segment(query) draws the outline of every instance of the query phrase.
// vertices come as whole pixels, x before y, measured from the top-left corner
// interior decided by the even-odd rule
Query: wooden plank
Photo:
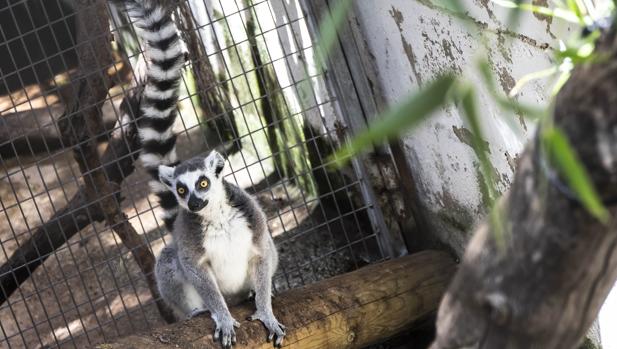
[[[330,91],[334,92],[338,103],[333,103],[337,116],[332,125],[326,125],[327,129],[336,130],[340,142],[344,142],[346,138],[364,131],[377,116],[380,107],[385,108],[384,104],[379,106],[375,99],[380,100],[373,89],[376,79],[374,69],[367,69],[369,60],[362,45],[357,28],[354,11],[347,12],[347,17],[337,30],[338,39],[325,57],[326,71],[324,77]],[[408,254],[407,234],[401,232],[401,227],[394,227],[392,222],[404,224],[391,204],[383,204],[392,201],[392,194],[378,183],[389,181],[407,183],[400,175],[389,155],[390,151],[387,145],[375,145],[373,153],[378,155],[379,161],[361,154],[351,160],[351,165],[355,173],[361,180],[361,194],[366,202],[377,203],[367,211],[373,228],[377,235],[380,247],[385,255],[392,258]],[[324,14],[331,12],[333,1],[325,0],[301,0],[300,4],[306,14],[308,26],[313,38],[318,39],[320,26],[323,22]],[[386,178],[391,175],[397,178]]]
[[[277,296],[273,301],[274,312],[280,321],[287,326],[287,336],[283,344],[283,348],[361,348],[396,335],[417,325],[435,312],[440,299],[456,269],[454,261],[447,253],[433,251],[427,251],[373,265],[301,288],[287,291]],[[101,344],[95,347],[102,349],[117,348],[151,349],[176,347],[183,348],[220,348],[212,339],[213,327],[211,319],[206,315],[141,334],[122,338],[113,343]],[[271,348],[272,344],[265,341],[266,331],[260,323],[243,320],[254,311],[252,303],[238,306],[231,310],[236,319],[241,320],[241,326],[237,331],[238,342],[235,348]]]

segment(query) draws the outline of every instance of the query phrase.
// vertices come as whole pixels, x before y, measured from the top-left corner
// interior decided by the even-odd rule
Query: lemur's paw
[[[286,334],[286,327],[282,324],[278,322],[273,313],[266,313],[258,311],[251,315],[248,319],[249,321],[258,320],[262,322],[268,331],[267,341],[270,342],[274,340],[274,347],[280,347]]]
[[[214,341],[218,341],[220,339],[223,348],[231,348],[236,342],[236,337],[235,328],[240,327],[240,323],[233,318],[230,314],[226,314],[218,317],[216,313],[211,316],[215,323]]]

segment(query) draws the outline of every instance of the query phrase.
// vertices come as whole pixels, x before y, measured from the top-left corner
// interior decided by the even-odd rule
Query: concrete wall
[[[524,15],[518,30],[514,32],[505,29],[507,12],[487,0],[463,1],[469,10],[468,26],[446,9],[425,0],[412,1],[406,0],[359,0],[354,2],[358,25],[364,37],[368,55],[377,80],[373,81],[384,105],[393,105],[441,73],[451,70],[463,74],[477,87],[484,86],[475,66],[480,55],[488,55],[502,93],[508,93],[518,79],[527,74],[550,66],[549,46],[555,42],[555,33],[568,31],[567,27],[550,19]],[[485,213],[486,197],[480,189],[481,178],[478,161],[470,145],[471,134],[457,106],[439,111],[430,121],[403,137],[403,146],[418,189],[418,199],[431,231],[460,254],[475,222]],[[488,152],[498,181],[498,189],[501,193],[508,188],[512,179],[515,162],[525,143],[533,134],[534,125],[520,116],[507,113],[497,107],[487,91],[480,87],[481,93],[479,97],[480,115]],[[544,103],[547,90],[547,81],[534,81],[524,88],[520,100],[536,103]],[[479,42],[479,31],[485,32],[490,50],[486,53]]]
[[[529,73],[538,71],[551,65],[550,47],[560,38],[566,37],[571,29],[561,22],[544,17],[525,14],[517,30],[506,29],[507,11],[487,0],[463,1],[468,10],[468,26],[446,9],[429,0],[356,0],[355,6],[356,21],[363,38],[375,90],[384,107],[395,104],[442,72],[450,70],[463,74],[482,91],[479,97],[480,115],[488,152],[496,175],[499,179],[498,188],[501,192],[507,190],[512,180],[515,163],[525,144],[534,134],[533,123],[499,109],[486,90],[474,66],[480,55],[487,55],[503,93],[508,93],[519,79]],[[407,163],[411,169],[418,191],[418,203],[433,235],[449,246],[460,255],[475,225],[485,212],[485,199],[479,186],[481,178],[478,161],[470,145],[470,132],[458,107],[452,107],[440,111],[426,123],[402,138]],[[617,349],[617,338],[611,335],[617,312],[617,287],[601,311],[600,322],[604,348]],[[550,91],[552,80],[538,80],[527,85],[520,94],[520,101],[544,104]],[[480,30],[487,35],[489,51],[484,51],[478,41]],[[546,0],[533,2],[546,6]]]

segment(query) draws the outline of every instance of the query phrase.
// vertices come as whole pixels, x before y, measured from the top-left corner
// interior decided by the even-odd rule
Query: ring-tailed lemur
[[[278,262],[277,252],[267,229],[265,217],[258,204],[243,190],[223,180],[221,174],[225,162],[220,154],[213,152],[206,158],[195,158],[178,165],[175,149],[176,137],[172,130],[176,115],[177,91],[183,63],[183,54],[177,30],[169,12],[163,6],[161,0],[114,0],[125,7],[130,17],[134,20],[140,36],[146,43],[146,55],[149,59],[146,84],[140,107],[141,114],[138,120],[138,131],[142,144],[141,161],[150,174],[161,181],[152,181],[151,186],[159,198],[166,227],[171,231],[174,241],[163,250],[157,260],[155,271],[158,286],[164,300],[182,317],[192,316],[205,310],[209,311],[216,325],[215,340],[219,338],[226,348],[236,341],[234,327],[238,325],[229,312],[227,305],[245,299],[250,291],[254,291],[257,311],[250,318],[262,321],[269,332],[268,339],[280,346],[285,335],[285,328],[273,315],[271,304],[271,281]]]
[[[177,167],[159,166],[159,175],[161,182],[174,192],[181,208],[178,213],[173,232],[173,243],[165,247],[158,260],[155,271],[161,293],[168,303],[172,304],[177,312],[187,317],[208,309],[216,326],[214,339],[220,338],[224,347],[229,347],[236,342],[234,327],[240,326],[229,312],[228,305],[248,298],[250,292],[254,292],[256,311],[251,318],[262,322],[269,331],[268,341],[274,339],[275,346],[280,346],[285,335],[285,328],[274,316],[271,304],[271,283],[278,261],[277,251],[267,228],[265,215],[255,200],[242,189],[224,180],[221,173],[225,164],[224,158],[214,150],[206,157],[197,157],[181,163]]]

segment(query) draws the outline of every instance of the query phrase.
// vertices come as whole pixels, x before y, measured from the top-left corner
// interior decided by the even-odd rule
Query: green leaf
[[[584,22],[583,18],[579,12],[557,8],[552,9],[547,7],[533,5],[528,3],[523,3],[505,0],[491,0],[496,4],[508,8],[528,11],[539,14],[547,16],[559,18],[567,21],[573,23],[580,24]]]
[[[534,80],[545,78],[553,75],[558,72],[558,67],[552,65],[552,67],[542,70],[530,73],[525,75],[518,80],[513,88],[509,91],[509,97],[512,98],[516,96],[522,89],[525,85]]]
[[[478,65],[479,70],[489,92],[498,105],[505,110],[508,110],[521,115],[526,118],[531,119],[539,119],[545,115],[545,110],[536,106],[529,105],[521,103],[498,92],[494,77],[489,64],[486,60],[481,60]]]
[[[462,1],[458,0],[435,0],[432,4],[437,5],[447,10],[455,13],[461,15],[466,15],[468,11],[465,5]]]
[[[551,91],[551,97],[555,97],[561,89],[569,79],[571,75],[570,71],[563,71],[559,76],[553,87]]]
[[[509,14],[508,17],[506,28],[515,28],[518,26],[520,19],[521,15],[523,11],[520,7],[521,3],[522,5],[522,0],[516,0],[514,1],[516,6],[512,9],[511,9]]]
[[[442,11],[453,14],[461,24],[462,24],[471,32],[477,31],[478,27],[478,23],[469,15],[469,11],[464,1],[458,0],[423,0],[422,3],[426,2],[430,6],[434,6],[438,8]]]
[[[336,166],[343,166],[349,158],[369,147],[373,144],[382,142],[399,136],[408,130],[416,126],[425,119],[433,112],[440,107],[446,105],[448,93],[456,80],[454,76],[450,75],[445,75],[435,80],[420,91],[406,98],[403,102],[387,112],[377,121],[370,125],[368,129],[358,135],[347,145],[337,151],[333,157]]]
[[[481,182],[483,192],[487,193],[489,202],[487,203],[489,212],[489,219],[491,223],[492,231],[494,237],[497,245],[501,248],[505,248],[505,233],[504,222],[501,211],[495,204],[498,198],[499,194],[496,188],[496,179],[494,175],[492,164],[485,149],[483,133],[480,122],[474,90],[472,86],[467,86],[459,91],[459,95],[466,120],[471,130],[472,136],[472,147],[480,163],[480,171],[482,175]]]
[[[602,203],[584,167],[563,132],[553,126],[544,130],[542,134],[543,143],[546,153],[553,164],[558,168],[559,172],[566,180],[570,188],[577,196],[587,211],[603,223],[607,223],[609,219],[609,213]]]
[[[559,62],[565,62],[566,60],[570,60],[572,64],[577,65],[582,63],[598,61],[602,58],[595,53],[595,47],[597,39],[601,36],[601,32],[598,28],[589,34],[583,37],[576,37],[565,43],[565,47],[555,51],[555,56]]]
[[[318,50],[320,54],[317,59],[318,69],[322,72],[325,68],[325,60],[328,56],[338,36],[337,34],[339,29],[344,21],[352,4],[352,0],[338,0],[330,12],[325,14],[324,15],[319,30]]]
[[[584,17],[583,12],[580,7],[581,3],[580,5],[576,0],[567,0],[566,3],[570,11],[574,13],[579,19]]]
[[[471,130],[472,136],[472,147],[480,162],[480,169],[484,179],[483,183],[485,187],[485,192],[489,194],[489,205],[492,206],[497,197],[495,186],[495,182],[491,163],[485,150],[484,143],[483,133],[480,125],[480,121],[478,115],[474,91],[469,85],[461,91],[461,100],[464,114]]]

